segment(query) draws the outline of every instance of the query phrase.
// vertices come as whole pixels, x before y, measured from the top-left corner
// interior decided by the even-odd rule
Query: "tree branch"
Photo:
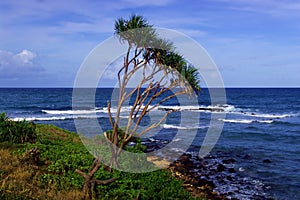
[[[108,112],[109,120],[112,128],[113,126],[114,128],[114,124],[111,112],[111,105],[110,101],[107,101],[108,108]]]
[[[140,136],[144,135],[144,134],[152,129],[153,129],[160,125],[166,118],[171,112],[172,112],[174,111],[170,111],[166,112],[159,122],[153,124],[140,133],[139,134],[138,136],[140,137]]]
[[[92,181],[99,185],[104,185],[115,181],[119,178],[110,178],[112,179],[102,180],[95,180],[97,179],[93,180]]]

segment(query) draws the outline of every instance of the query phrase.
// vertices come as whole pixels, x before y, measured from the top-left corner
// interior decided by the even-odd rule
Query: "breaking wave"
[[[272,114],[266,113],[252,112],[248,110],[246,112],[241,109],[229,104],[223,104],[225,105],[203,106],[188,105],[182,106],[159,106],[153,109],[153,106],[148,106],[157,112],[174,111],[200,112],[208,113],[221,112],[228,114],[245,116],[246,119],[229,119],[223,119],[221,120],[227,123],[242,123],[247,124],[255,122],[262,123],[273,123],[275,119],[281,119],[295,116],[295,114]],[[103,118],[107,117],[108,109],[106,106],[101,108],[87,109],[81,109],[73,110],[69,109],[63,110],[48,110],[44,109],[39,112],[39,115],[35,115],[22,117],[17,116],[12,120],[17,121],[23,120],[30,121],[54,121],[61,120],[78,119],[99,118]],[[203,127],[175,126],[177,125],[164,124],[162,128],[171,129],[190,130],[194,129],[203,128]],[[121,110],[120,118],[124,119],[129,118],[129,113],[133,106],[123,106]],[[112,107],[111,110],[113,117],[117,111],[117,107]],[[44,115],[40,116],[41,113],[44,113]]]
[[[204,112],[231,112],[236,110],[236,108],[232,105],[224,104],[224,105],[206,106],[160,106],[159,105],[158,110],[162,110],[169,111],[167,110],[182,111],[187,111]]]
[[[96,109],[93,109],[89,110],[42,110],[43,113],[55,115],[66,115],[64,114],[71,115],[77,115],[88,114],[92,114],[97,113],[102,111],[97,109]]]
[[[272,123],[275,121],[271,120],[260,120],[244,119],[218,119],[221,120],[224,122],[231,123],[240,123],[249,124],[254,122],[263,123]]]
[[[168,129],[173,129],[186,130],[190,130],[202,128],[204,128],[207,126],[194,127],[188,126],[190,127],[172,125],[166,124],[162,124],[163,128]]]
[[[24,121],[22,120],[29,121],[58,121],[62,120],[79,119],[85,119],[98,118],[102,118],[98,116],[94,116],[84,115],[82,116],[75,116],[77,117],[71,116],[63,116],[59,117],[55,116],[51,117],[16,117],[11,119],[14,121]]]

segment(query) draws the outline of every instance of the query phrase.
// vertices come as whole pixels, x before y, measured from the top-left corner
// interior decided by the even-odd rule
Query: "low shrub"
[[[33,143],[37,140],[36,128],[35,124],[32,122],[26,122],[25,120],[21,121],[13,121],[8,118],[4,112],[0,116],[0,142],[9,141],[7,142],[18,143],[24,143],[28,142]]]

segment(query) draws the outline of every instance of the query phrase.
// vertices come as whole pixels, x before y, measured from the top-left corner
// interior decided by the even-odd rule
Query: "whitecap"
[[[241,167],[240,167],[237,169],[241,172],[244,172],[245,170],[245,168]]]
[[[206,127],[200,127],[202,126],[198,127],[194,127],[190,126],[189,127],[181,126],[172,125],[166,124],[162,124],[163,128],[168,129],[173,129],[186,130],[190,130],[195,129],[204,128]]]
[[[245,119],[241,120],[229,119],[218,119],[228,123],[243,123],[248,124],[253,122],[255,120],[249,120]]]
[[[63,116],[57,117],[59,116],[47,117],[21,117],[11,118],[11,120],[16,121],[24,121],[22,120],[29,121],[56,121],[72,119],[85,119],[98,118],[101,116],[91,115],[80,115],[75,117],[71,115],[67,116]]]
[[[101,113],[108,113],[108,108],[106,107],[102,107],[104,108],[98,108],[86,110],[43,110],[41,111],[48,114],[57,115],[65,115],[63,114],[74,115],[90,114]],[[121,108],[121,112],[127,112],[131,111],[132,107],[133,106],[126,106]],[[113,107],[114,108],[110,108],[110,112],[112,113],[116,113],[117,112],[117,108]]]
[[[273,123],[275,121],[271,120],[259,120],[256,122],[265,123]]]
[[[297,115],[291,114],[273,114],[265,113],[249,112],[245,112],[241,110],[239,111],[235,110],[237,111],[234,111],[229,113],[240,115],[248,116],[258,118],[262,118],[277,119],[286,118],[295,116]]]
[[[278,118],[276,119],[281,118],[285,118],[293,116],[290,114],[260,114],[252,113],[251,116],[259,118]],[[246,113],[246,115],[250,115],[248,114]]]
[[[178,138],[171,141],[176,142],[183,140]]]
[[[183,149],[174,147],[175,148],[171,148],[171,151],[174,152],[184,152],[184,150]]]
[[[94,109],[90,110],[43,110],[41,111],[48,114],[57,115],[63,115],[67,114],[70,115],[89,114],[93,114],[99,112],[100,112],[102,111],[97,109]]]
[[[254,122],[263,123],[273,123],[273,120],[259,120],[243,119],[218,119],[221,120],[224,122],[231,123],[240,123],[249,124]]]
[[[204,112],[232,112],[236,110],[237,110],[233,105],[223,104],[225,105],[218,104],[220,105],[216,105],[212,106],[213,105],[205,106],[194,105],[184,106],[160,106],[159,105],[158,110],[166,110],[183,111],[187,111]]]
[[[16,121],[24,121],[22,120],[29,121],[54,121],[61,120],[65,120],[68,118],[66,117],[27,117],[23,118],[14,118],[11,120]]]
[[[120,111],[121,112],[129,112],[131,111],[133,107],[131,106],[123,106]],[[98,112],[108,113],[108,107],[103,107],[105,108],[103,108]],[[110,112],[112,113],[116,113],[118,109],[116,108],[118,107],[112,107],[111,109],[110,107]],[[155,107],[150,105],[147,107],[148,110],[153,108],[153,110],[156,110],[157,108],[156,109],[152,107]],[[145,108],[144,104],[140,109],[144,109]]]

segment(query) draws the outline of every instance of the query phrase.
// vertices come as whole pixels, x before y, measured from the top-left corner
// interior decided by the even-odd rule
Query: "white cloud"
[[[23,50],[23,51],[16,55],[14,57],[15,60],[25,64],[32,64],[32,60],[36,57],[36,54],[28,50]]]
[[[45,70],[34,61],[37,56],[35,53],[28,50],[24,50],[17,54],[12,53],[12,52],[0,50],[0,79],[19,79],[32,77],[33,78],[44,71]]]

